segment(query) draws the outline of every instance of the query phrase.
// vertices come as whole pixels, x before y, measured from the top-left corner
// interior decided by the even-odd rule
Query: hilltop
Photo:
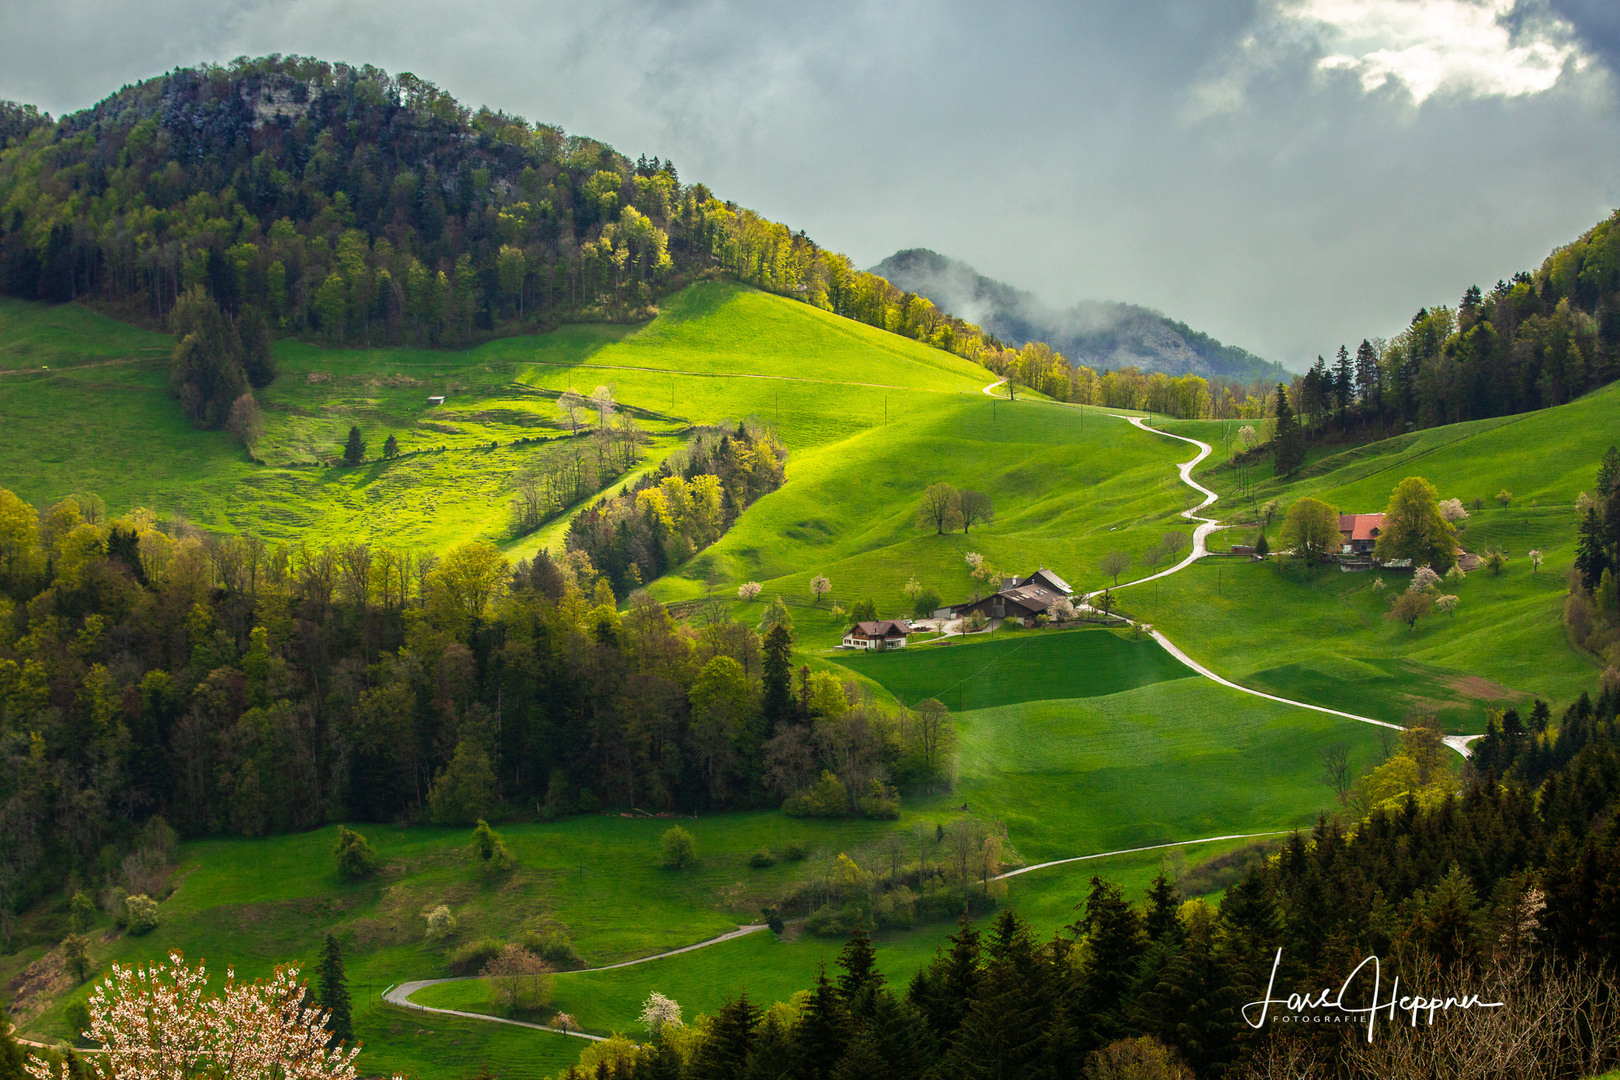
[[[1133,304],[1103,301],[1082,301],[1065,308],[1051,307],[1033,294],[981,274],[970,265],[923,248],[897,251],[870,270],[901,289],[927,297],[934,305],[971,320],[1009,345],[1017,347],[1042,340],[1074,362],[1099,369],[1139,368],[1144,371],[1246,382],[1287,382],[1292,376],[1285,368],[1238,347],[1225,344],[1159,312]]]

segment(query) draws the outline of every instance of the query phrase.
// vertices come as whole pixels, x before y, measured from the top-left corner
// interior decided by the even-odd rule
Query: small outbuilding
[[[441,395],[439,396],[430,396],[427,400],[429,407],[442,405],[446,398]]]
[[[843,639],[843,647],[877,651],[901,648],[905,647],[910,630],[904,623],[894,620],[860,621],[847,631]]]

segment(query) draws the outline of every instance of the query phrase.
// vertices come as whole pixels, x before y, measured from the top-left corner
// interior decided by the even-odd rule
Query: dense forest
[[[334,343],[460,345],[492,335],[528,332],[571,320],[644,317],[659,296],[705,276],[721,274],[968,356],[988,346],[978,330],[820,248],[803,235],[714,196],[701,184],[683,184],[671,162],[628,158],[601,143],[487,109],[471,110],[423,79],[305,58],[274,56],[173,72],[122,90],[88,109],[54,121],[30,107],[0,103],[0,288],[11,295],[56,301],[88,297],[129,318],[164,324],[181,296],[199,287],[233,319],[249,308],[280,334],[312,335]]]
[[[1620,790],[1620,688],[1608,686],[1595,703],[1586,694],[1554,725],[1498,718],[1457,793],[1437,728],[1410,728],[1380,770],[1432,770],[1431,787],[1380,802],[1349,825],[1323,817],[1310,833],[1294,833],[1271,857],[1254,860],[1215,905],[1183,898],[1174,879],[1162,872],[1140,903],[1096,877],[1073,923],[1043,943],[1014,911],[1002,910],[982,932],[965,920],[944,949],[904,987],[886,985],[864,930],[852,934],[836,966],[789,1004],[761,1011],[742,989],[715,1015],[685,1028],[666,1025],[641,1047],[621,1038],[587,1052],[569,1078],[661,1078],[1024,1077],[1120,1080],[1216,1078],[1422,1080],[1440,1076],[1490,1076],[1582,1080],[1620,1062],[1620,826],[1613,815]],[[1381,1005],[1396,995],[1453,995],[1508,1002],[1508,1010],[1446,1011],[1428,1025],[1404,1007],[1368,1016],[1284,1002],[1290,994],[1340,989],[1369,955],[1382,960]],[[1372,979],[1365,967],[1343,997],[1347,1009],[1371,1005]],[[1276,998],[1267,1024],[1245,1004]],[[1371,776],[1358,794],[1377,797]]]
[[[0,931],[22,905],[67,881],[118,877],[118,851],[138,851],[141,827],[156,814],[187,835],[295,830],[340,820],[469,822],[499,813],[550,816],[612,805],[662,811],[791,805],[799,813],[892,816],[898,786],[934,782],[949,766],[943,709],[892,710],[824,674],[792,669],[792,619],[776,604],[760,627],[733,620],[727,604],[680,625],[643,590],[620,612],[610,583],[580,547],[510,566],[492,546],[474,543],[438,557],[360,546],[269,545],[255,537],[207,537],[139,510],[110,520],[95,496],[74,496],[42,513],[0,488]],[[780,462],[769,444],[733,434],[717,453],[724,482],[736,488],[741,452],[763,448],[766,470]]]

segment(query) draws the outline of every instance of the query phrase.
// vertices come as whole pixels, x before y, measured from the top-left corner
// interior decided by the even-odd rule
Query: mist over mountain
[[[1241,381],[1286,381],[1293,376],[1285,368],[1239,347],[1227,345],[1147,307],[1117,302],[1084,300],[1061,310],[1044,303],[1033,294],[985,276],[969,265],[920,247],[897,252],[869,270],[900,288],[926,297],[939,308],[975,324],[1014,347],[1042,340],[1074,362],[1099,370],[1132,367],[1174,375],[1190,374]]]

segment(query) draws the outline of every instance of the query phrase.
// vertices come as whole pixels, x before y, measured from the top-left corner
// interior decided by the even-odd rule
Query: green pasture
[[[929,647],[884,652],[839,654],[833,661],[874,680],[900,701],[910,704],[925,698],[937,698],[957,713],[1035,701],[1099,697],[1165,680],[1193,677],[1193,673],[1149,638],[1133,640],[1121,632],[1099,628],[1068,631],[1008,631],[952,639]]]
[[[1425,713],[1439,714],[1449,730],[1483,731],[1485,708],[1524,703],[1537,696],[1562,705],[1593,686],[1598,665],[1569,644],[1562,622],[1562,606],[1574,553],[1575,499],[1595,486],[1596,463],[1608,446],[1620,442],[1620,385],[1612,385],[1564,406],[1513,416],[1430,429],[1316,457],[1288,484],[1273,478],[1255,486],[1252,500],[1233,497],[1233,471],[1212,465],[1199,471],[1200,480],[1223,494],[1216,510],[1228,520],[1252,521],[1255,506],[1274,497],[1286,505],[1305,494],[1323,499],[1344,512],[1376,512],[1386,507],[1392,488],[1407,476],[1422,476],[1436,486],[1441,498],[1461,498],[1471,511],[1458,536],[1469,552],[1500,548],[1510,556],[1503,576],[1476,571],[1442,589],[1461,598],[1454,618],[1437,613],[1411,629],[1383,618],[1390,597],[1410,576],[1387,572],[1383,592],[1372,587],[1376,574],[1209,560],[1158,584],[1158,594],[1126,590],[1119,595],[1123,609],[1153,622],[1185,650],[1224,675],[1268,691],[1394,721]],[[1165,429],[1215,443],[1221,430],[1217,422],[1168,422]],[[1533,548],[1544,553],[1540,573],[1534,573],[1526,553]],[[1506,507],[1494,499],[1504,489],[1513,495]]]

